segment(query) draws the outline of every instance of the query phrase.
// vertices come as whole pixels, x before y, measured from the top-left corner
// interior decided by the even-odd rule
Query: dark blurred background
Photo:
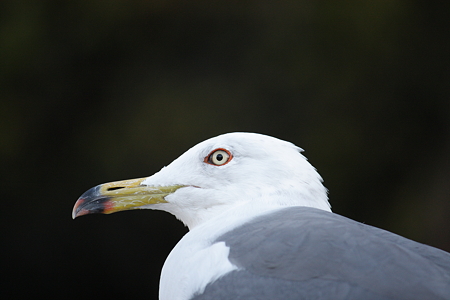
[[[0,169],[2,196],[1,297],[7,299],[43,297],[115,299],[157,299],[160,270],[168,253],[187,230],[172,215],[155,211],[136,211],[107,215],[93,215],[71,220],[71,209],[80,194],[99,183],[151,175],[196,143],[221,133],[243,131],[263,133],[291,141],[306,150],[305,154],[323,176],[335,212],[450,252],[450,1],[381,0],[351,1],[169,1],[0,1]]]

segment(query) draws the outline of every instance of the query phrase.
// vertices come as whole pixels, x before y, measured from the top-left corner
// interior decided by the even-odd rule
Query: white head
[[[249,133],[228,133],[209,139],[198,144],[187,151],[169,165],[150,177],[133,181],[132,189],[138,188],[140,192],[134,194],[143,195],[145,191],[160,195],[160,200],[147,202],[139,202],[135,205],[94,212],[113,212],[119,210],[134,208],[144,208],[164,210],[171,213],[187,225],[190,229],[232,208],[250,203],[256,206],[276,207],[291,206],[308,206],[330,211],[326,189],[322,183],[322,179],[315,169],[300,152],[303,151],[291,143],[261,134]],[[110,202],[124,201],[123,194],[130,185],[121,181],[96,187],[104,190],[94,195],[97,199],[101,196]],[[74,209],[74,216],[90,213],[92,209],[77,203]],[[89,191],[79,199],[87,204],[92,202],[92,193],[86,196]],[[170,192],[160,189],[174,187]],[[128,191],[126,201],[130,201],[130,195]],[[110,191],[116,195],[106,195]]]

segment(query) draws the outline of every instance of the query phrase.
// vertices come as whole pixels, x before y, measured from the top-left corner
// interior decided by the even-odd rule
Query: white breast
[[[228,259],[229,249],[224,242],[220,242],[212,244],[208,239],[200,239],[194,230],[185,235],[171,252],[168,257],[163,267],[160,282],[160,291],[159,296],[160,300],[185,300],[190,299],[195,293],[202,293],[208,283],[214,281],[229,272],[238,268],[231,264]]]

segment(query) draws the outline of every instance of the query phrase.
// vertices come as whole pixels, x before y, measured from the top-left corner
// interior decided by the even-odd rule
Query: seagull
[[[363,224],[331,212],[327,191],[319,174],[301,153],[302,149],[287,141],[256,133],[228,133],[204,141],[191,148],[170,164],[150,177],[102,184],[88,190],[75,202],[72,218],[95,213],[107,214],[130,209],[156,209],[171,213],[188,227],[189,231],[177,244],[166,259],[161,273],[159,298],[163,300],[288,299],[450,299],[450,253],[408,239],[384,230]]]

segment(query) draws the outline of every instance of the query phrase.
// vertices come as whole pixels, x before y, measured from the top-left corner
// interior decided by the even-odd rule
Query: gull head
[[[250,210],[266,210],[290,206],[308,206],[330,211],[326,189],[322,183],[322,179],[315,169],[301,153],[302,149],[289,142],[265,135],[252,133],[228,133],[204,141],[194,146],[154,175],[144,178],[105,183],[92,188],[83,194],[76,203],[73,210],[73,218],[90,213],[111,213],[124,210],[137,209],[156,209],[166,211],[173,214],[191,229],[232,209],[239,213],[244,214]]]

